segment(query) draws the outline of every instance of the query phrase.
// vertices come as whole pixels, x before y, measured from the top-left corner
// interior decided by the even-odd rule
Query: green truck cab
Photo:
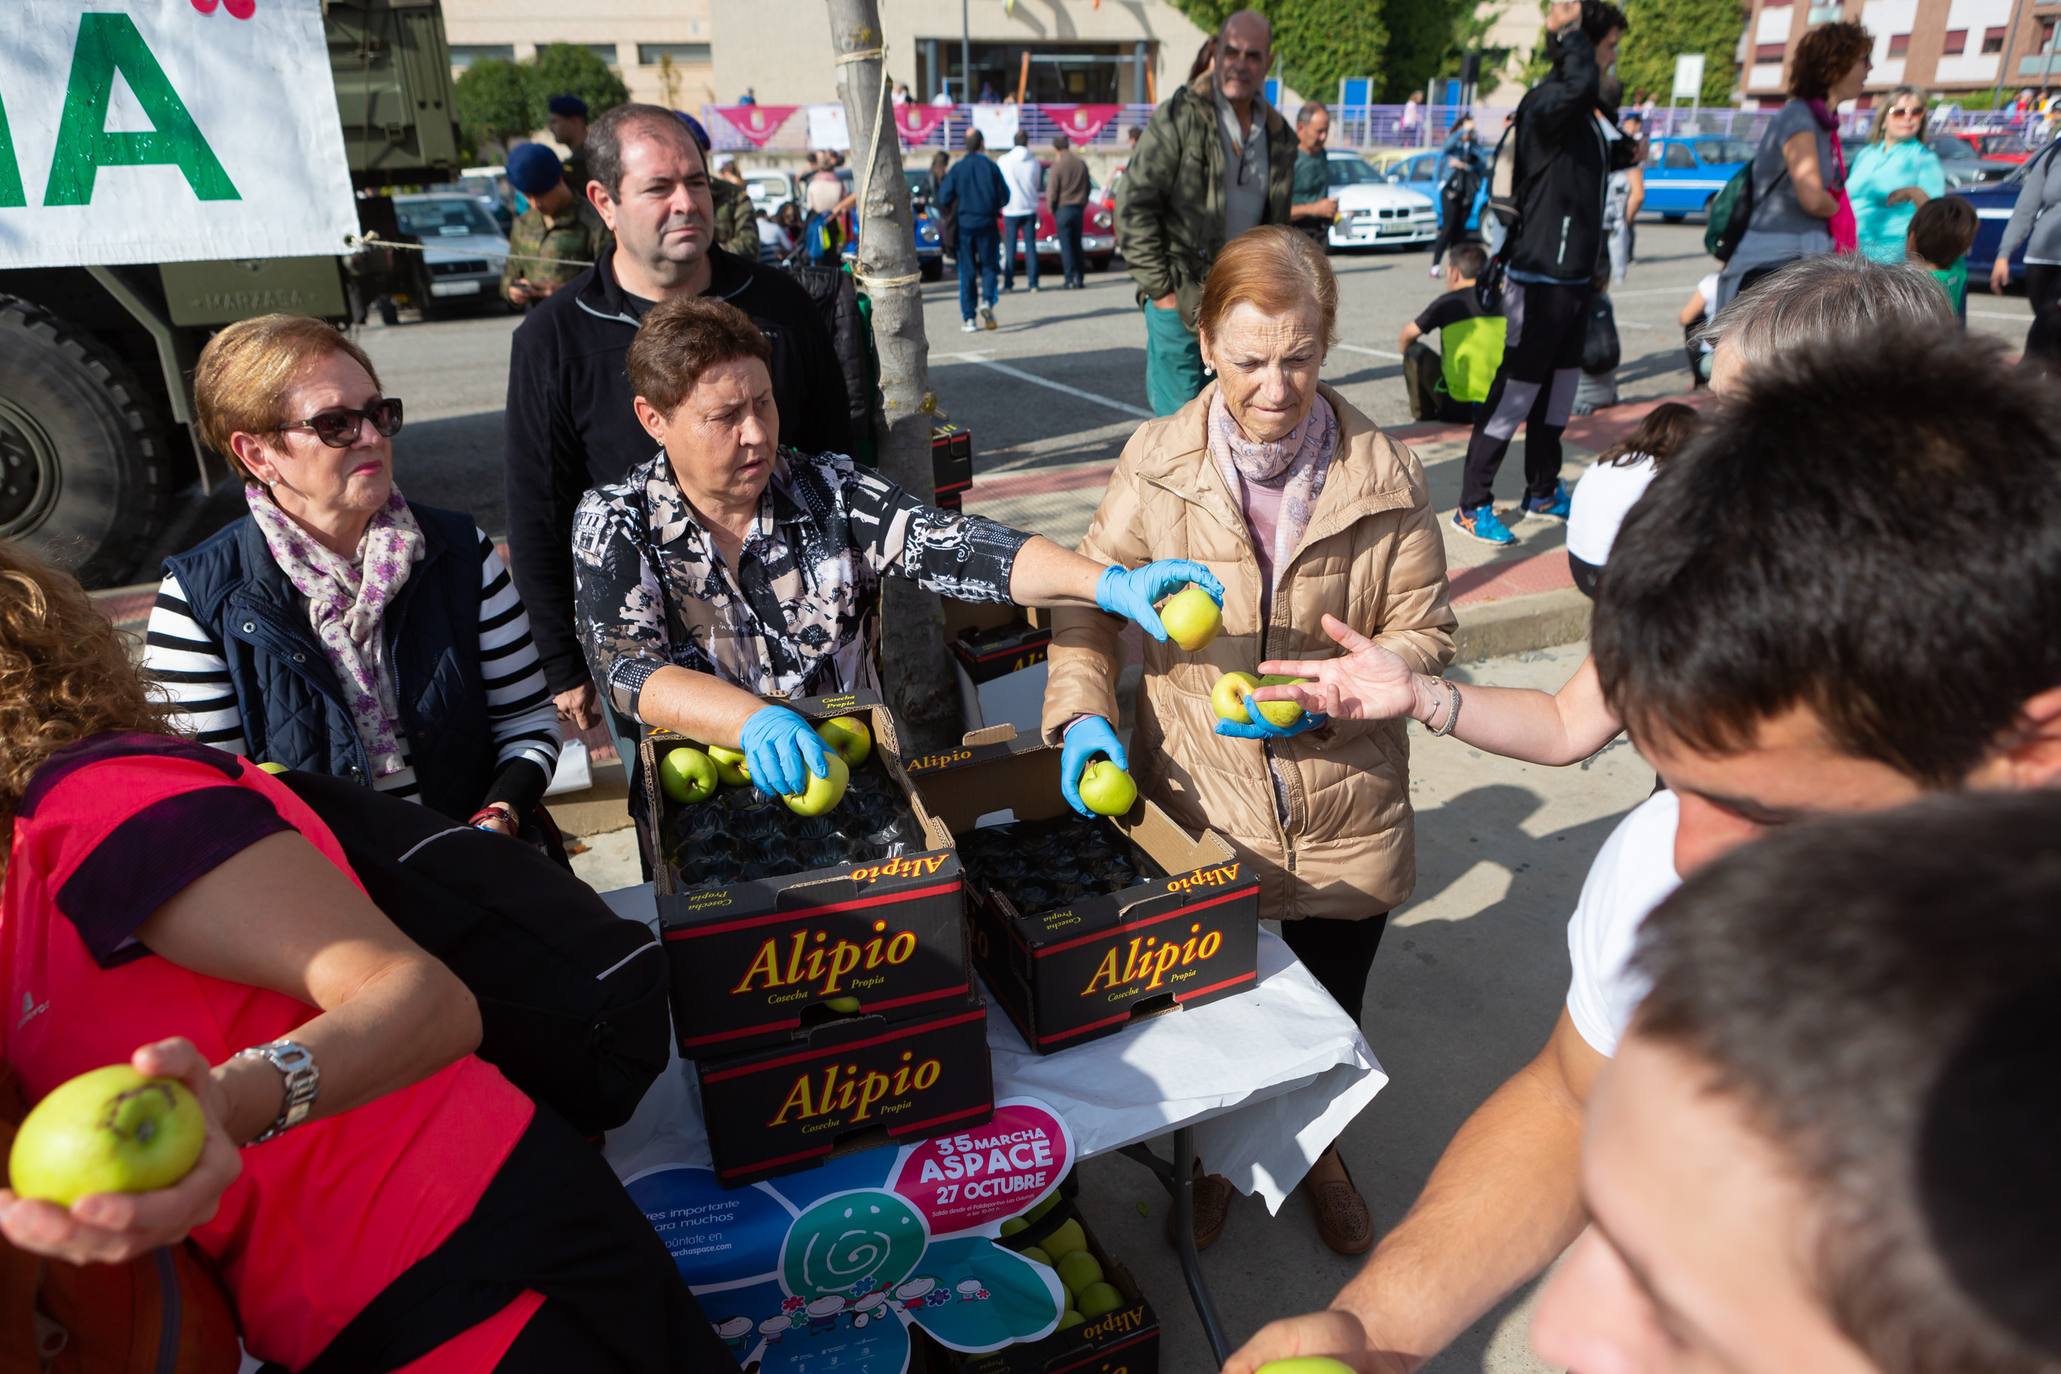
[[[106,267],[55,266],[0,269],[0,539],[18,539],[78,575],[89,588],[115,585],[155,570],[142,567],[174,514],[227,478],[227,468],[201,445],[192,427],[190,376],[200,350],[214,331],[234,321],[278,310],[345,320],[347,260],[324,256]],[[322,17],[347,159],[363,228],[391,233],[391,203],[371,193],[382,187],[448,180],[461,162],[447,44],[438,0],[324,0]]]

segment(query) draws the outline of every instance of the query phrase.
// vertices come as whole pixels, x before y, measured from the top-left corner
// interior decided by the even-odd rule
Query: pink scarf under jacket
[[[1335,415],[1325,398],[1317,395],[1305,420],[1279,442],[1265,443],[1246,438],[1228,412],[1219,387],[1208,406],[1207,429],[1210,452],[1231,491],[1238,496],[1268,578],[1268,601],[1307,527],[1323,486],[1340,428]],[[1270,507],[1274,515],[1270,523],[1262,513]]]

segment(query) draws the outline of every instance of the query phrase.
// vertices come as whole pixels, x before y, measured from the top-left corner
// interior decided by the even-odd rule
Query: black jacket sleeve
[[[511,572],[528,614],[547,684],[554,695],[591,681],[575,630],[571,537],[574,512],[587,482],[582,451],[572,425],[556,339],[535,314],[513,336],[505,417],[505,487]]]
[[[1526,115],[1537,123],[1532,135],[1557,142],[1590,116],[1600,102],[1600,75],[1593,43],[1577,24],[1560,35],[1558,61],[1552,75],[1532,91]]]
[[[851,402],[844,369],[821,313],[798,285],[792,287],[800,306],[790,323],[804,398],[803,422],[790,442],[807,453],[850,453],[852,445]],[[852,323],[855,328],[861,325],[854,310]],[[855,347],[863,352],[863,340],[854,340]]]

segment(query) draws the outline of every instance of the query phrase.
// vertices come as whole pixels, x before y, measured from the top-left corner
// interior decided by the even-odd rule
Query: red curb
[[[1574,586],[1564,549],[1554,548],[1520,558],[1500,561],[1454,570],[1449,576],[1451,604],[1457,607],[1475,605]]]

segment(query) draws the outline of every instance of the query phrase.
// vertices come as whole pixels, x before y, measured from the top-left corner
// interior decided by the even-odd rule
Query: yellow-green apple
[[[36,1104],[21,1123],[8,1158],[10,1185],[19,1196],[43,1200],[67,1207],[82,1197],[103,1192],[142,1192],[171,1186],[191,1170],[203,1149],[206,1127],[201,1105],[183,1083],[170,1078],[147,1078],[127,1064],[114,1064],[85,1073],[58,1086]]]
[[[1056,1263],[1072,1253],[1086,1248],[1086,1237],[1079,1220],[1069,1218],[1049,1234],[1043,1243],[1043,1247]]]
[[[806,817],[821,815],[838,804],[845,792],[849,781],[849,771],[842,757],[832,752],[827,758],[827,776],[819,777],[804,764],[805,787],[802,793],[784,796],[782,800],[793,813]]]
[[[825,1000],[824,1005],[829,1009],[838,1013],[848,1015],[857,1013],[861,1008],[861,1004],[857,996],[835,996]]]
[[[1004,1220],[1000,1226],[1000,1235],[1005,1237],[1019,1233],[1027,1229],[1027,1224],[1019,1217],[1012,1217]]]
[[[852,769],[864,763],[870,754],[873,742],[870,729],[864,721],[852,716],[841,716],[820,722],[816,727],[816,734]]]
[[[1263,716],[1274,726],[1284,728],[1296,724],[1304,715],[1303,707],[1297,702],[1291,701],[1265,700],[1253,703],[1248,703],[1248,707],[1256,705]],[[1292,676],[1268,675],[1260,679],[1261,686],[1275,686],[1297,683],[1303,680]]]
[[[1053,1262],[1048,1254],[1040,1246],[1032,1245],[1024,1248],[1018,1252],[1021,1257],[1049,1268],[1053,1266]]]
[[[1083,773],[1078,785],[1080,797],[1090,810],[1105,816],[1126,815],[1137,801],[1137,787],[1131,775],[1106,758],[1098,758],[1089,764]]]
[[[1085,1320],[1081,1313],[1069,1307],[1063,1311],[1055,1329],[1060,1332],[1084,1324]]]
[[[1220,677],[1212,689],[1210,699],[1213,709],[1219,718],[1232,723],[1251,724],[1246,697],[1261,684],[1259,678],[1253,673],[1233,670]]]
[[[1159,611],[1161,622],[1171,638],[1185,651],[1193,652],[1207,645],[1219,632],[1222,622],[1221,611],[1215,600],[1200,586],[1192,584],[1165,600]]]
[[[727,786],[741,786],[749,782],[749,773],[745,755],[740,751],[722,746],[710,745],[707,750],[708,756],[715,765],[721,782]]]
[[[1357,1374],[1351,1366],[1333,1358],[1321,1356],[1304,1356],[1273,1361],[1259,1367],[1257,1374]]]
[[[708,754],[689,746],[675,746],[661,758],[658,770],[661,789],[672,800],[685,804],[700,802],[715,792],[718,785],[718,768]]]
[[[283,764],[271,761],[260,762],[259,766],[262,770],[272,774],[283,774],[290,770]]]
[[[1068,1292],[1080,1294],[1093,1284],[1102,1281],[1104,1276],[1101,1265],[1094,1255],[1086,1250],[1078,1250],[1067,1254],[1056,1262],[1055,1269]]]
[[[1119,1290],[1107,1282],[1097,1282],[1090,1285],[1080,1294],[1076,1305],[1077,1309],[1085,1319],[1092,1319],[1125,1306],[1125,1299]]]

